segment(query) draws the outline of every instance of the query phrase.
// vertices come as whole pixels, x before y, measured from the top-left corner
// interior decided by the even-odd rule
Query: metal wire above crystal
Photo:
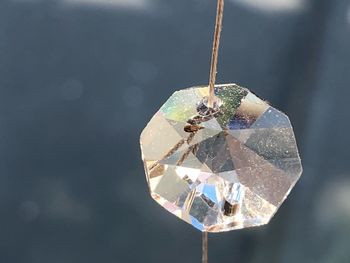
[[[211,62],[210,72],[209,85],[209,90],[210,88],[208,103],[209,107],[213,107],[215,100],[215,95],[214,93],[215,85],[217,70],[218,57],[220,41],[221,34],[224,9],[224,0],[218,0],[217,6],[217,10],[215,28],[212,53]]]

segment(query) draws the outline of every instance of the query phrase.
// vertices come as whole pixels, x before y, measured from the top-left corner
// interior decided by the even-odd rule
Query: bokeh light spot
[[[19,209],[19,213],[21,217],[24,221],[29,222],[34,221],[39,216],[40,212],[40,211],[39,207],[37,203],[32,201],[25,201],[20,205]]]
[[[82,95],[84,90],[82,83],[80,81],[73,79],[69,79],[71,80],[68,80],[61,85],[61,90],[62,96],[64,100],[71,101],[79,99]]]
[[[142,83],[148,83],[155,79],[158,74],[158,70],[156,66],[153,64],[149,62],[141,61],[134,61],[130,64],[129,68],[129,72],[132,78],[136,81]]]
[[[127,107],[136,108],[140,107],[142,104],[144,100],[144,94],[142,89],[138,87],[133,86],[133,87],[126,88],[126,89],[123,96],[124,103]]]
[[[306,1],[304,0],[230,0],[236,2],[245,6],[259,10],[265,12],[291,12],[300,11],[306,8]]]
[[[323,226],[332,226],[335,224],[342,223],[346,222],[350,227],[350,206],[349,202],[350,198],[350,179],[343,179],[330,184],[322,191],[318,199],[315,216],[318,220]]]
[[[150,0],[61,0],[62,3],[68,6],[93,6],[97,7],[114,8],[136,9],[143,9],[148,8],[150,4]]]

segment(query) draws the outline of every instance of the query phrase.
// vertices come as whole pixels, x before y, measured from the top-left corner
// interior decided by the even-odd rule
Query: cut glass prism
[[[288,117],[246,89],[233,84],[215,86],[215,94],[218,100],[213,110],[207,108],[208,87],[196,87],[175,92],[154,116],[141,134],[141,148],[148,185],[152,198],[170,212],[202,231],[219,232],[262,225],[268,223],[287,196],[301,175],[302,167],[293,131]]]

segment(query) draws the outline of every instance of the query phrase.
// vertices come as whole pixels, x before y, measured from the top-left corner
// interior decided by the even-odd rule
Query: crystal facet
[[[141,134],[141,147],[148,185],[152,198],[170,212],[202,231],[219,232],[267,224],[287,196],[301,175],[302,167],[293,131],[288,117],[246,89],[233,84],[215,86],[215,94],[218,99],[213,109],[207,108],[208,87],[196,87],[175,92],[154,116]]]

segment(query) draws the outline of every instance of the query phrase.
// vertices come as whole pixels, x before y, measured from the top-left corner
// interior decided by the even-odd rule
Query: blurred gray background
[[[173,91],[199,84],[207,84],[216,4],[213,0],[0,0],[0,263],[31,263],[200,262],[201,233],[168,213],[149,198],[139,150],[139,134],[150,118]],[[252,90],[288,114],[293,122],[304,165],[304,174],[289,198],[268,226],[210,236],[210,262],[271,263],[350,263],[350,163],[349,159],[350,39],[350,2],[346,0],[226,0],[226,6],[219,66],[218,83],[235,82]]]

